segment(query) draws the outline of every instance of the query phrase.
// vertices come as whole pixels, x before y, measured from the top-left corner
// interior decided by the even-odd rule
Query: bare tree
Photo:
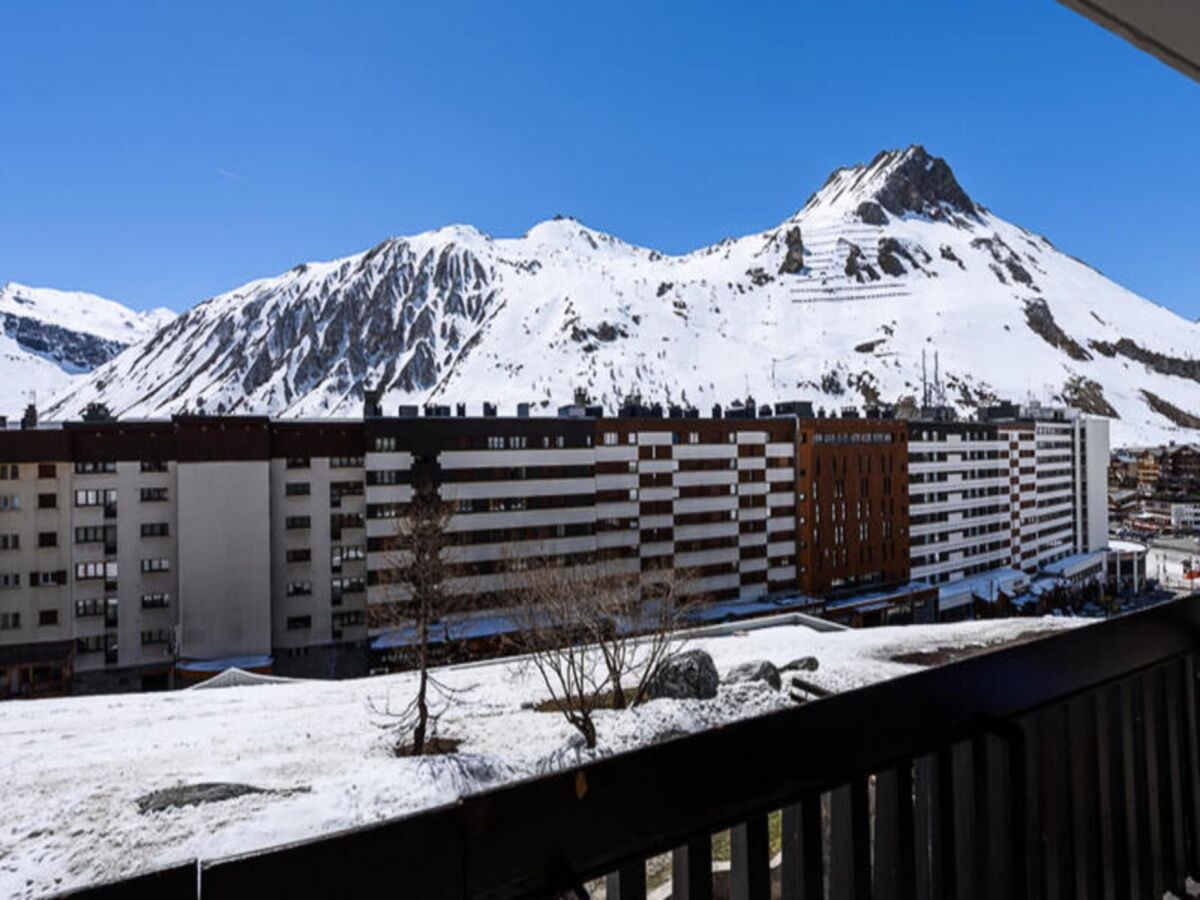
[[[588,748],[596,747],[595,711],[604,708],[621,709],[644,702],[650,682],[659,665],[677,648],[682,589],[682,578],[669,568],[652,573],[616,571],[602,563],[570,566],[557,559],[528,559],[512,573],[514,593],[519,599],[513,612],[518,628],[517,644],[551,696],[552,703],[581,734]]]
[[[386,567],[379,572],[380,583],[387,588],[387,602],[369,607],[369,623],[372,628],[401,627],[411,629],[418,679],[415,697],[401,709],[393,710],[390,704],[375,710],[390,720],[390,726],[412,740],[404,750],[414,756],[426,753],[441,716],[448,705],[452,691],[430,674],[432,638],[437,637],[434,626],[440,623],[448,636],[446,617],[456,611],[454,597],[446,588],[448,570],[445,555],[449,542],[447,527],[454,508],[439,497],[433,485],[423,485],[418,488],[403,514],[396,517],[394,530],[387,540]]]

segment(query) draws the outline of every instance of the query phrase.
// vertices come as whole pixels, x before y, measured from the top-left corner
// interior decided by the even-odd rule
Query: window
[[[364,464],[364,458],[361,456],[349,456],[345,457],[331,457],[329,462],[330,468],[361,468]]]
[[[287,584],[286,590],[287,596],[304,596],[312,594],[312,585],[311,581],[294,581]]]
[[[500,436],[487,436],[487,449],[503,449],[504,445],[504,438]]]
[[[366,483],[371,486],[380,485],[394,485],[404,483],[407,473],[397,470],[371,470],[366,473]]]
[[[20,534],[0,534],[0,551],[5,550],[16,550],[20,548]]]
[[[57,495],[54,493],[38,493],[38,509],[52,509],[57,507]]]
[[[605,432],[602,437],[603,445],[608,446],[613,446],[617,444],[618,440],[618,435],[614,432]]]
[[[0,511],[16,511],[21,510],[20,495],[0,495]]]
[[[146,558],[141,560],[141,571],[144,573],[157,573],[170,571],[170,560],[166,558]]]
[[[115,544],[116,536],[115,526],[76,526],[75,531],[75,544],[94,543],[111,542]]]
[[[85,653],[102,652],[107,651],[109,642],[107,635],[93,635],[85,637],[76,638],[76,648],[78,653]]]
[[[85,489],[75,491],[75,507],[96,507],[116,502],[118,492],[114,489],[100,490],[94,489]]]
[[[17,480],[19,477],[19,466],[15,464],[0,464],[0,480]]]
[[[58,623],[58,610],[41,610],[39,613],[38,626],[56,626]]]
[[[311,518],[308,516],[290,516],[285,518],[285,528],[289,530],[294,530],[309,529],[311,526]]]
[[[51,463],[44,463],[38,465],[38,479],[55,479],[57,476],[57,468],[55,464]]]
[[[286,551],[286,559],[288,563],[294,563],[307,562],[311,560],[311,550],[307,548],[300,548],[296,549],[290,549]]]
[[[14,589],[21,587],[21,578],[20,573],[0,573],[0,588],[5,589]]]
[[[104,600],[99,598],[84,599],[76,600],[75,605],[75,613],[76,617],[86,617],[102,615],[105,610]]]
[[[310,496],[310,484],[307,482],[293,482],[285,484],[285,496]]]
[[[169,523],[143,523],[141,526],[141,537],[146,538],[165,537],[169,535]]]
[[[13,612],[11,613],[0,613],[0,630],[14,630],[20,628],[20,612]]]
[[[74,466],[75,473],[80,475],[89,474],[112,474],[116,472],[116,463],[109,461],[105,462],[91,461],[77,461]]]
[[[140,636],[142,645],[169,644],[171,640],[171,633],[169,629],[158,629],[142,631]]]
[[[140,471],[143,473],[166,473],[168,470],[168,465],[166,461],[151,461],[143,460],[140,464]]]
[[[297,616],[287,617],[286,626],[288,630],[299,630],[311,628],[311,615],[305,615],[301,616]]]
[[[308,457],[291,457],[286,460],[286,469],[306,469],[310,468],[311,462]]]
[[[57,571],[35,571],[30,573],[30,587],[48,587],[66,584],[66,574],[65,570],[59,570]]]
[[[143,487],[140,491],[140,498],[142,502],[163,502],[168,500],[168,489],[165,487]]]
[[[396,439],[393,437],[377,436],[374,440],[374,448],[376,452],[394,452],[396,449]]]
[[[169,593],[146,593],[141,596],[141,607],[144,609],[167,608],[169,604]]]
[[[39,548],[52,548],[58,546],[58,537],[57,532],[49,531],[51,532],[39,532],[38,537],[38,544]]]
[[[75,564],[75,580],[96,580],[113,578],[117,577],[117,564],[113,562],[84,562]]]

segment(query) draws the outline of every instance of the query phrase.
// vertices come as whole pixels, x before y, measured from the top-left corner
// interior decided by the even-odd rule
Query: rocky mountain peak
[[[832,173],[820,190],[809,199],[804,211],[823,209],[849,213],[867,224],[885,225],[889,215],[897,217],[913,214],[939,219],[954,215],[976,217],[980,210],[958,183],[949,165],[943,158],[930,155],[922,145],[913,145],[906,148],[881,151],[868,164],[839,169]]]

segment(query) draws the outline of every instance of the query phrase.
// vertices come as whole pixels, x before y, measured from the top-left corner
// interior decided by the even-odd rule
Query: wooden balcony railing
[[[1196,655],[1200,647],[1200,599],[1186,599],[590,764],[472,796],[442,808],[323,838],[228,859],[195,861],[123,882],[74,892],[73,897],[236,898],[378,897],[471,898],[582,895],[591,880],[605,877],[608,900],[644,897],[648,858],[672,853],[673,897],[802,898],[1161,898],[1167,889],[1182,895],[1186,876],[1200,874],[1200,749],[1197,731]],[[711,836],[731,828],[729,871],[713,881]]]

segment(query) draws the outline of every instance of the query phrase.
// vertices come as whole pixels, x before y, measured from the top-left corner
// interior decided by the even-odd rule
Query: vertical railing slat
[[[1184,800],[1185,791],[1184,754],[1181,737],[1183,718],[1181,695],[1184,672],[1182,661],[1175,661],[1164,667],[1161,685],[1163,692],[1161,703],[1165,733],[1165,751],[1166,777],[1163,782],[1166,793],[1166,812],[1170,830],[1170,839],[1167,845],[1170,857],[1167,875],[1172,890],[1177,893],[1185,891],[1187,872],[1185,841]]]
[[[829,892],[831,900],[856,900],[871,897],[869,793],[866,777],[860,777],[845,785],[830,792],[830,869]]]
[[[873,875],[875,900],[916,900],[915,844],[913,796],[914,784],[912,763],[905,763],[878,773],[875,778],[874,843]]]
[[[1121,754],[1119,726],[1114,728],[1117,713],[1114,707],[1116,695],[1115,688],[1106,688],[1097,692],[1095,698],[1095,750],[1097,765],[1097,812],[1099,827],[1100,896],[1107,900],[1118,900],[1122,895],[1118,880],[1125,867],[1118,862],[1124,842],[1124,810],[1121,798],[1120,765]]]
[[[1144,765],[1143,770],[1146,789],[1146,819],[1150,892],[1153,897],[1161,897],[1165,891],[1163,839],[1162,797],[1160,791],[1159,733],[1161,717],[1157,708],[1154,672],[1148,672],[1139,678]]]
[[[770,900],[770,869],[768,821],[766,815],[758,815],[731,829],[730,900]]]
[[[1184,659],[1184,689],[1182,723],[1184,730],[1184,742],[1186,783],[1185,816],[1187,823],[1187,863],[1192,872],[1200,873],[1200,731],[1197,726],[1197,702],[1195,659],[1190,655]]]
[[[712,875],[712,838],[706,835],[674,850],[672,856],[672,900],[711,900],[713,892]]]
[[[797,803],[784,807],[781,816],[782,836],[781,859],[781,900],[824,900],[824,876],[820,794],[808,794]]]
[[[1095,747],[1096,743],[1093,697],[1085,694],[1067,704],[1068,728],[1069,783],[1071,808],[1071,824],[1070,833],[1073,848],[1075,896],[1081,900],[1089,900],[1100,893],[1099,830],[1098,806],[1099,778],[1097,772]]]
[[[607,900],[645,900],[646,894],[646,870],[644,860],[628,865],[607,876],[605,885]]]

